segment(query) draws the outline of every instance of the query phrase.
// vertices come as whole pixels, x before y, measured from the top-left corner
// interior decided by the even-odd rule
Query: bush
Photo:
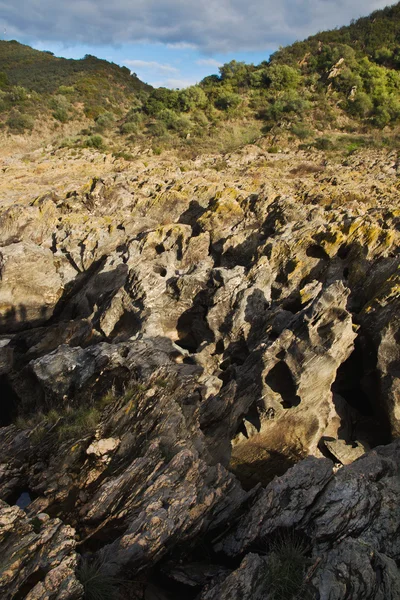
[[[112,600],[117,597],[118,580],[114,577],[107,573],[107,567],[105,561],[98,557],[93,557],[89,555],[84,555],[81,559],[77,569],[77,577],[84,588],[84,600]]]
[[[268,598],[271,600],[293,600],[300,597],[304,600],[311,600],[312,595],[306,584],[306,571],[308,564],[307,554],[308,548],[307,542],[295,532],[291,530],[285,530],[278,534],[269,546],[268,553],[268,563],[266,577],[266,587],[268,590]]]
[[[157,115],[162,109],[167,108],[173,109],[177,107],[178,101],[178,91],[170,90],[166,88],[159,88],[152,91],[145,103],[143,107],[145,113],[151,116]]]
[[[66,123],[69,119],[69,115],[68,111],[62,108],[58,108],[60,109],[55,110],[52,114],[55,119],[63,123]]]
[[[58,430],[58,435],[60,440],[66,440],[87,435],[94,431],[100,419],[100,413],[98,409],[93,407],[89,408],[83,406],[77,409],[74,409],[64,415],[59,415],[64,417],[61,425]],[[48,414],[46,419],[49,419]]]
[[[99,149],[104,149],[105,145],[104,140],[101,135],[95,134],[96,135],[92,135],[85,141],[85,146],[88,147]]]
[[[199,108],[204,108],[207,104],[207,97],[203,89],[198,86],[192,86],[187,88],[180,91],[178,98],[178,106],[183,112],[187,112],[194,109]]]
[[[358,92],[353,102],[349,100],[348,107],[349,112],[356,115],[364,118],[371,114],[375,105],[369,95],[364,92]]]
[[[378,106],[375,112],[374,119],[374,124],[379,128],[383,128],[389,124],[391,120],[391,116],[389,111],[383,106]]]
[[[138,132],[138,126],[136,123],[132,122],[127,122],[123,124],[122,124],[120,128],[120,132],[123,134],[137,134]]]
[[[9,81],[6,73],[0,71],[0,89],[7,87],[9,85]]]
[[[275,90],[294,89],[299,85],[301,78],[300,72],[296,69],[287,65],[273,64],[268,68],[267,73],[266,73],[270,87]]]
[[[27,91],[24,87],[20,86],[13,86],[11,90],[9,91],[7,95],[7,99],[11,101],[12,103],[16,103],[24,101],[27,97],[28,95]]]
[[[34,120],[31,116],[21,113],[17,111],[10,112],[10,114],[6,122],[7,125],[12,132],[22,133],[27,130],[31,131],[34,126]]]
[[[233,92],[221,90],[216,98],[214,103],[216,108],[223,110],[233,109],[239,106],[242,100],[240,95]]]
[[[292,126],[291,131],[293,134],[301,140],[304,140],[309,138],[313,136],[313,132],[310,128],[303,124],[296,124]]]
[[[65,95],[66,94],[72,94],[75,92],[75,88],[73,86],[69,86],[61,85],[58,89],[59,94]]]
[[[334,149],[334,144],[330,138],[326,137],[319,137],[314,143],[314,147],[319,150],[330,150]]]
[[[110,128],[114,125],[115,121],[114,115],[111,112],[107,111],[99,115],[96,119],[96,124],[95,128],[97,132],[103,131]]]
[[[167,133],[167,129],[164,123],[159,121],[154,122],[149,124],[147,129],[150,134],[156,137],[161,137],[166,135]]]

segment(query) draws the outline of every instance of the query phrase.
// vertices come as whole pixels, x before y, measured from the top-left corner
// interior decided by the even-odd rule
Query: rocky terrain
[[[400,426],[400,256],[399,159],[396,151],[365,149],[345,157],[291,148],[272,155],[266,140],[224,156],[208,155],[190,160],[138,150],[132,162],[91,150],[42,149],[2,151],[0,181],[0,593],[1,599],[62,600],[117,598],[156,600],[279,600],[290,598],[394,600],[400,598],[399,560]]]

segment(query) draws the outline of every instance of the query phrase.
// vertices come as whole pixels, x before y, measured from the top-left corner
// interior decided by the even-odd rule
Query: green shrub
[[[208,100],[206,95],[202,88],[198,86],[192,86],[182,90],[178,94],[178,106],[183,112],[187,112],[193,110],[197,108],[205,108]]]
[[[131,134],[137,134],[139,130],[137,124],[133,122],[126,122],[120,126],[120,131],[121,133],[126,135]]]
[[[86,407],[79,407],[81,408],[71,410],[70,413],[65,416],[62,424],[58,429],[58,436],[60,440],[64,440],[81,437],[93,432],[98,424],[100,417],[100,413],[98,409],[93,407],[88,408]]]
[[[162,109],[166,108],[175,109],[178,103],[178,92],[174,90],[170,90],[166,88],[159,88],[152,91],[144,104],[143,108],[146,114],[153,116],[157,115]]]
[[[291,127],[291,132],[297,137],[301,140],[304,140],[309,138],[313,136],[313,131],[307,126],[303,124],[296,124]]]
[[[55,119],[63,123],[64,123],[68,122],[69,118],[69,114],[67,110],[62,108],[58,108],[60,109],[55,110],[52,114]]]
[[[291,66],[278,64],[272,64],[268,69],[266,73],[270,87],[275,90],[293,89],[298,87],[301,79],[301,75],[299,71]]]
[[[386,107],[382,106],[378,106],[375,111],[375,112],[373,120],[375,125],[379,128],[383,128],[389,124],[391,120],[391,116],[389,111]]]
[[[112,600],[117,597],[119,580],[109,574],[108,575],[105,561],[98,557],[93,557],[89,555],[85,555],[81,557],[77,570],[77,577],[84,589],[84,600]]]
[[[144,119],[144,116],[142,112],[139,112],[138,108],[133,108],[128,111],[128,112],[125,117],[125,122],[130,122],[138,124],[142,123]]]
[[[276,536],[269,545],[267,554],[268,560],[267,564],[266,581],[265,581],[269,600],[294,600],[298,598],[302,598],[302,600],[310,600],[313,596],[310,590],[306,584],[306,573],[309,562],[307,557],[308,545],[306,541],[292,530],[284,530]]]
[[[27,99],[28,93],[26,89],[24,87],[20,86],[13,86],[11,90],[7,93],[7,98],[13,103],[18,103],[23,101]]]
[[[181,135],[186,135],[192,128],[192,124],[190,120],[187,116],[177,114],[177,113],[170,109],[162,109],[157,116],[157,120],[164,125],[167,129],[175,132]]]
[[[331,139],[325,136],[323,136],[319,138],[314,142],[314,147],[319,150],[331,150],[334,148],[334,144]]]
[[[58,92],[63,95],[68,94],[72,94],[75,92],[75,88],[72,86],[68,86],[62,85],[58,88]]]
[[[238,94],[233,92],[221,90],[218,94],[214,102],[216,108],[220,110],[224,110],[233,109],[239,106],[242,100],[241,96]]]
[[[100,150],[105,148],[105,145],[104,140],[102,136],[98,134],[94,134],[87,138],[86,142],[85,140],[85,145],[86,147],[95,148]]]
[[[5,88],[9,85],[9,80],[6,73],[0,71],[0,89]]]
[[[18,111],[12,111],[7,119],[6,123],[10,130],[17,133],[22,133],[26,131],[26,130],[31,131],[34,126],[34,121],[33,117],[29,116],[30,115],[23,114]]]
[[[80,145],[81,138],[77,137],[65,137],[67,138],[63,138],[59,144],[60,149],[61,148],[75,148]]]
[[[100,132],[110,128],[114,125],[115,121],[115,117],[114,116],[111,112],[107,111],[98,116],[95,121],[96,123],[95,127],[96,131]]]
[[[152,135],[156,137],[162,137],[166,135],[167,133],[167,129],[164,123],[159,121],[155,121],[157,122],[150,123],[147,128],[148,132]]]
[[[367,93],[363,92],[357,92],[356,96],[354,101],[348,101],[348,108],[349,112],[360,117],[364,118],[370,115],[374,109],[374,105],[373,101]]]

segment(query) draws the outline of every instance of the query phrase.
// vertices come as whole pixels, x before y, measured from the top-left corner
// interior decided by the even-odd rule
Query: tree
[[[299,85],[301,78],[300,72],[296,69],[287,65],[273,64],[269,67],[267,75],[269,83],[271,88],[275,90],[294,89]]]
[[[196,108],[204,108],[207,104],[207,97],[204,91],[198,86],[192,86],[187,88],[180,91],[178,98],[178,106],[183,112],[187,112]]]

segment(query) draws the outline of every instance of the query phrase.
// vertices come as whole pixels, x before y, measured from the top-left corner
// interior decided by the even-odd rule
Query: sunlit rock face
[[[0,589],[11,598],[72,600],[83,596],[83,567],[100,565],[110,583],[128,598],[152,598],[251,599],[267,597],[265,573],[276,567],[276,540],[281,534],[300,543],[302,582],[320,598],[346,599],[347,589],[354,589],[354,598],[398,599],[398,490],[399,374],[399,213],[396,169],[381,170],[393,158],[387,151],[366,151],[338,166],[318,153],[295,151],[270,156],[260,144],[226,156],[224,171],[216,168],[218,156],[206,156],[192,160],[138,155],[132,164],[90,151],[71,161],[61,149],[46,157],[34,153],[32,163],[14,162],[14,176],[45,160],[52,169],[71,167],[68,182],[60,178],[51,193],[39,175],[35,191],[27,183],[20,193],[0,191],[0,381],[0,554],[3,558]],[[18,564],[14,556],[19,543],[24,548]],[[83,164],[91,164],[89,175],[83,175]]]

